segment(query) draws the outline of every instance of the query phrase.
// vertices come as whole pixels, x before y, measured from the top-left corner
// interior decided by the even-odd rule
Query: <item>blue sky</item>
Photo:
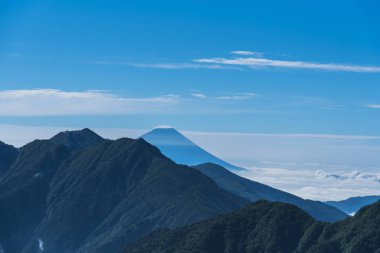
[[[139,115],[128,116],[109,113],[107,117],[85,117],[84,124],[109,126],[140,127],[148,128],[160,124],[170,124],[185,129],[216,131],[337,133],[352,134],[380,134],[379,110],[364,106],[380,104],[380,71],[369,72],[347,71],[261,66],[254,68],[239,65],[213,64],[221,67],[214,69],[210,64],[193,62],[198,59],[253,57],[292,62],[299,61],[310,63],[352,65],[363,67],[380,66],[380,35],[377,29],[380,21],[377,11],[380,4],[375,1],[320,1],[316,5],[302,1],[236,1],[232,4],[228,1],[115,1],[28,1],[1,1],[0,12],[0,89],[56,89],[67,91],[103,90],[121,97],[146,98],[175,95],[183,99],[194,99],[192,93],[202,93],[209,97],[230,97],[245,93],[256,93],[254,98],[231,101],[223,100],[208,102],[199,100],[193,102],[203,108],[193,111],[180,108],[148,117]],[[61,117],[37,118],[1,117],[2,121],[17,123],[76,125],[78,121],[70,116]],[[261,52],[256,55],[235,55],[231,51],[244,51]],[[227,107],[230,112],[227,119],[223,112]]]
[[[98,128],[150,129],[157,125],[171,125],[190,132],[265,134],[273,139],[273,134],[288,134],[290,139],[296,134],[318,135],[329,144],[332,136],[345,137],[353,152],[345,154],[346,160],[325,159],[320,150],[309,150],[322,155],[311,158],[312,162],[345,163],[356,166],[360,161],[352,162],[351,157],[355,154],[364,158],[371,169],[378,161],[374,154],[379,151],[380,119],[380,21],[378,1],[288,1],[166,1],[129,1],[67,0],[63,1],[31,0],[9,1],[0,1],[0,125],[12,125],[75,128],[87,127]],[[203,142],[210,150],[233,160],[264,160],[250,153],[244,158],[229,157],[230,149],[220,150],[219,145]],[[305,146],[313,143],[305,135],[296,148],[299,157]],[[276,160],[285,150],[274,150],[272,160]],[[2,133],[2,139],[11,140],[6,131]],[[358,135],[360,144],[351,142]]]

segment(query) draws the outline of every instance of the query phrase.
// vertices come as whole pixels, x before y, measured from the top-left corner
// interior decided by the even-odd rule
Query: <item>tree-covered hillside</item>
[[[222,252],[227,253],[380,253],[380,202],[361,209],[356,216],[337,223],[323,223],[315,220],[297,207],[277,202],[259,201],[234,213],[222,216],[171,231],[167,230],[158,232],[135,243],[126,248],[122,253],[218,253]]]

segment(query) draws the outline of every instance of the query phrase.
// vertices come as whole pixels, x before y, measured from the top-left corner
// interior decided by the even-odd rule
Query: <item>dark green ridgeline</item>
[[[50,140],[36,140],[20,148],[18,156],[12,163],[10,167],[2,177],[0,183],[0,248],[5,252],[21,252],[21,250],[34,234],[35,229],[47,213],[48,205],[47,198],[51,189],[51,182],[57,173],[60,167],[76,155],[76,148],[70,149],[75,145],[64,145],[70,143],[74,136],[86,141],[83,145],[84,148],[90,145],[104,141],[104,139],[87,129],[84,130],[61,133],[57,135]]]
[[[227,253],[380,253],[380,202],[363,208],[353,217],[337,223],[324,223],[317,221],[297,207],[287,204],[276,202],[259,201],[236,212],[170,231],[168,230],[155,233],[131,245],[122,252],[125,253],[218,253],[222,252]]]
[[[18,155],[19,151],[18,149],[10,145],[8,145],[0,141],[0,178],[6,173],[12,164],[16,159]]]

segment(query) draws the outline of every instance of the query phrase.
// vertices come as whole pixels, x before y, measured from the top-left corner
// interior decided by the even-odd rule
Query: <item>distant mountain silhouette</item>
[[[291,194],[271,187],[239,176],[218,165],[210,163],[200,165],[193,167],[213,179],[218,185],[220,187],[225,190],[247,199],[253,202],[259,200],[277,201],[292,204],[302,209],[315,218],[321,221],[334,222],[347,218],[346,214],[336,208],[318,201],[306,200]]]
[[[179,132],[173,128],[166,127],[162,128],[158,127],[140,137],[153,145],[159,148],[162,153],[177,163],[192,166],[208,162],[217,164],[222,166],[232,171],[239,171],[244,169],[233,165],[222,160],[211,154],[200,147],[187,138]]]
[[[360,197],[352,197],[345,200],[339,201],[330,201],[324,202],[327,204],[335,207],[346,213],[351,215],[355,214],[358,210],[364,206],[372,204],[380,200],[380,196],[364,196]]]
[[[8,145],[0,141],[0,179],[4,173],[5,174],[17,157],[19,152],[18,149],[10,145]]]
[[[173,128],[157,128],[141,137],[157,147],[166,155],[170,158],[179,163],[188,164],[197,164],[193,167],[211,178],[222,188],[232,193],[251,201],[263,200],[275,201],[279,201],[293,204],[301,208],[314,217],[319,220],[332,222],[344,219],[348,216],[338,209],[317,201],[305,200],[296,196],[250,180],[240,177],[224,168],[222,164],[226,164],[225,162],[208,153],[199,147]],[[236,172],[239,168],[232,168],[229,169]],[[208,162],[201,165],[197,165],[204,161]],[[215,164],[209,161],[216,160]],[[229,167],[234,165],[227,164]]]
[[[236,212],[214,218],[198,223],[173,230],[166,230],[154,233],[150,236],[144,238],[126,248],[122,253],[173,253],[178,252],[217,253],[221,252],[230,253],[270,253],[275,252],[290,253],[380,253],[380,202],[361,209],[358,214],[341,222],[331,224],[319,222],[296,207],[292,205],[276,202],[259,201]]]
[[[125,138],[114,141],[104,140],[88,129],[78,131],[61,133],[49,140],[38,140],[28,144],[20,149],[20,154],[0,183],[0,249],[7,253],[29,253],[42,252],[55,253],[108,253],[117,252],[126,244],[136,240],[159,228],[173,228],[199,221],[236,210],[246,205],[248,201],[220,189],[211,179],[192,168],[176,164],[162,154],[159,150],[142,139],[135,140]]]

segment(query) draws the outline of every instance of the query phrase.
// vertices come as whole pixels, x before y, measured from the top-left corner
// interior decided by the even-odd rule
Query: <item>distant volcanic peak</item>
[[[154,129],[170,129],[174,130],[176,129],[172,126],[168,125],[160,125],[153,128]]]
[[[147,133],[140,137],[152,144],[159,147],[160,146],[195,146],[195,144],[186,137],[180,133],[180,132],[173,128],[156,128],[151,131]]]
[[[146,134],[151,134],[168,135],[179,136],[185,139],[188,139],[183,135],[179,132],[179,131],[172,127],[166,126],[168,127],[157,127],[155,128],[151,131]]]
[[[183,136],[180,132],[173,127],[169,126],[157,126],[143,135],[143,136],[152,135],[167,135],[169,134],[174,135],[178,135]]]
[[[142,138],[151,144],[159,148],[162,153],[177,163],[192,166],[209,162],[212,163],[218,164],[230,170],[237,171],[245,170],[244,169],[237,167],[226,162],[211,154],[199,146],[194,143],[189,139],[174,128],[156,128],[140,137]]]

